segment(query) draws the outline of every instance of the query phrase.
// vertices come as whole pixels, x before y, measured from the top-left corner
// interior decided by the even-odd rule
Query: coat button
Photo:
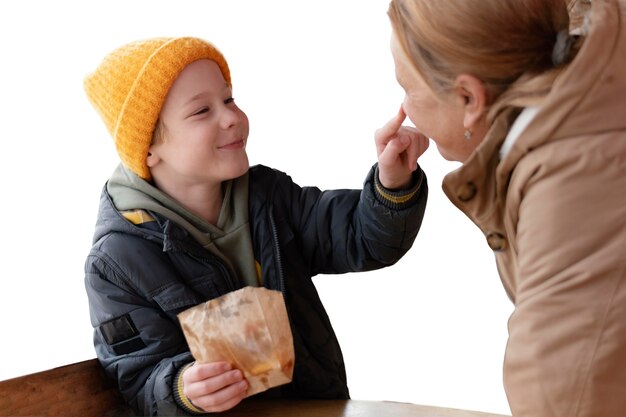
[[[456,194],[458,199],[463,202],[466,202],[472,199],[476,194],[477,190],[476,186],[472,182],[468,182],[468,183],[461,185],[457,190]]]
[[[506,249],[507,245],[507,241],[505,237],[501,234],[496,232],[492,232],[486,236],[489,247],[494,251],[502,251]]]

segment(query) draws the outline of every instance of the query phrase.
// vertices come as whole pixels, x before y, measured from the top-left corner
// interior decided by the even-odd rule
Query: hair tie
[[[553,48],[552,55],[552,61],[554,66],[558,66],[566,62],[569,57],[572,44],[574,43],[577,37],[570,35],[568,30],[565,29],[558,32],[556,37],[556,41]]]

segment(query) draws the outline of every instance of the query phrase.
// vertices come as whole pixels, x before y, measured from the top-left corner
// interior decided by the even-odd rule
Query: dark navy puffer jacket
[[[292,382],[279,388],[284,397],[349,398],[342,352],[329,319],[311,278],[319,274],[334,274],[378,269],[394,264],[410,249],[421,224],[427,199],[427,180],[420,169],[415,175],[416,181],[421,181],[420,191],[402,207],[394,206],[376,193],[374,185],[375,166],[369,173],[362,190],[337,190],[321,191],[314,187],[300,187],[282,172],[262,166],[255,166],[249,170],[249,214],[254,256],[261,266],[264,286],[283,292],[293,333],[296,363]],[[185,230],[158,214],[148,228],[137,226],[124,219],[113,205],[105,187],[102,194],[93,246],[87,258],[85,280],[97,356],[108,374],[117,381],[120,390],[131,406],[145,415],[185,415],[172,398],[172,381],[180,367],[193,360],[176,316],[181,311],[239,288],[240,284],[218,258],[200,246]]]

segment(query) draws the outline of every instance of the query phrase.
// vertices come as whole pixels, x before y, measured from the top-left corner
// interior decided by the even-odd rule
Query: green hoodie
[[[199,244],[223,260],[243,285],[259,286],[261,282],[260,270],[255,263],[249,227],[248,208],[248,173],[233,180],[224,182],[224,196],[217,224],[213,225],[183,207],[176,201],[148,182],[142,179],[120,163],[107,183],[107,190],[115,206],[127,219],[136,224],[154,220],[147,212],[152,212],[163,216],[185,229]]]

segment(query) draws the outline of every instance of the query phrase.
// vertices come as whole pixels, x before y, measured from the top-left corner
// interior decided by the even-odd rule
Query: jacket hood
[[[163,241],[163,234],[148,229],[140,228],[127,221],[115,207],[111,197],[107,190],[106,183],[101,192],[98,213],[98,217],[95,228],[93,238],[93,243],[95,243],[104,236],[110,233],[122,233],[139,236],[154,241]]]
[[[499,150],[520,109],[507,108],[496,118],[485,139],[474,151],[463,165],[445,176],[442,186],[444,192],[454,205],[469,216],[486,233],[491,231],[503,233],[503,209],[511,174],[525,156],[547,144],[584,137],[590,140],[605,133],[616,132],[622,133],[626,128],[626,79],[623,75],[626,64],[626,15],[626,0],[593,0],[589,18],[588,31],[583,45],[574,59],[560,75],[532,121],[525,128],[501,161]],[[473,198],[479,192],[481,198]]]
[[[176,202],[156,188],[136,175],[122,164],[119,164],[104,188],[101,198],[99,219],[96,229],[95,241],[104,234],[112,232],[123,232],[161,240],[169,240],[169,234],[174,233],[174,238],[183,239],[185,234],[190,234],[203,245],[209,244],[215,236],[221,236],[223,232],[182,207]],[[125,219],[121,212],[130,210],[144,210],[163,217],[154,219],[160,226],[149,231],[144,228],[136,227]],[[171,222],[178,223],[180,232],[173,232]],[[160,229],[161,233],[155,232]]]
[[[258,280],[249,228],[248,199],[248,173],[223,183],[223,198],[216,226],[186,209],[176,201],[131,171],[121,163],[107,183],[101,197],[100,212],[94,236],[94,243],[108,233],[119,232],[136,235],[162,244],[164,250],[175,249],[190,237],[203,248],[222,259],[238,277],[242,277],[249,285],[258,285]],[[126,220],[124,212],[134,217],[137,211],[146,212],[141,215],[142,221],[148,216],[150,227],[138,227],[133,220]]]
[[[592,5],[587,36],[577,55],[556,81],[551,91],[542,104],[540,110],[516,142],[503,162],[507,166],[514,166],[520,158],[534,148],[546,143],[583,135],[592,135],[609,131],[626,129],[626,72],[626,0],[593,0]],[[503,171],[509,171],[503,166]]]

